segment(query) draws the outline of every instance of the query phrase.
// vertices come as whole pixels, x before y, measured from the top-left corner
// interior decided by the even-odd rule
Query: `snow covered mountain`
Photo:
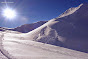
[[[35,23],[29,24],[25,24],[19,27],[12,29],[11,30],[20,32],[25,33],[29,32],[37,28],[47,22],[48,21],[40,21]]]
[[[36,41],[50,44],[64,47],[80,51],[87,52],[88,52],[88,4],[82,4],[77,7],[71,8],[66,11],[58,17],[53,19],[52,19],[43,25],[32,31],[24,35],[26,39],[32,40]]]
[[[37,28],[47,22],[48,21],[40,21],[38,22],[29,24],[25,24],[15,28],[8,28],[0,27],[0,31],[4,31],[8,30],[17,31],[22,33],[26,33],[31,31]]]
[[[19,27],[15,28],[15,29],[16,30],[12,31],[14,29],[5,28],[0,27],[0,59],[88,59],[88,53],[83,53],[86,52],[88,52],[88,45],[87,47],[88,43],[87,44],[88,40],[88,31],[87,33],[88,27],[87,28],[88,24],[88,4],[82,4],[77,7],[71,8],[66,11],[58,17],[53,19],[52,19],[46,23],[44,25],[42,22],[36,23],[31,24],[33,25],[23,25]],[[30,29],[29,26],[31,27],[36,26],[38,25],[36,24],[43,24],[43,25],[37,28],[37,27],[31,31],[27,33],[19,33],[22,32],[24,32]],[[77,50],[79,51],[74,51]],[[84,52],[80,52],[81,51],[82,51]],[[17,31],[21,31],[19,32]],[[26,27],[27,26],[29,27]],[[37,41],[39,42],[36,42]],[[71,49],[68,49],[69,48]],[[72,50],[73,49],[75,50]]]

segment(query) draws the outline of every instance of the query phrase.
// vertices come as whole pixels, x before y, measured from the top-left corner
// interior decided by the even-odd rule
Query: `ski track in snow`
[[[0,59],[12,59],[11,56],[9,56],[8,52],[3,49],[2,41],[4,36],[4,34],[1,34],[0,39]]]
[[[5,50],[3,45],[4,35],[6,33],[0,32],[0,59],[16,59],[11,55],[9,54],[8,51]]]

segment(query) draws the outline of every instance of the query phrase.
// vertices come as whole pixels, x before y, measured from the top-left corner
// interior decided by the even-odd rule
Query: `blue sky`
[[[6,1],[9,2],[13,2],[15,3],[7,3],[7,5],[8,7],[14,9],[17,13],[17,17],[12,20],[9,20],[4,17],[0,14],[0,24],[1,27],[6,27],[13,28],[24,24],[28,24],[39,21],[46,21],[51,19],[57,17],[66,10],[71,7],[75,7],[81,4],[82,3],[87,3],[88,1],[88,0],[6,0]],[[5,0],[0,0],[0,9],[1,11],[0,12],[1,14],[2,8],[3,10],[6,6],[6,4],[5,3],[1,3],[1,2],[5,1]]]

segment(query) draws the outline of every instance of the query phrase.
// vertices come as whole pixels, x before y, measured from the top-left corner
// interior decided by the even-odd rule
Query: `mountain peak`
[[[78,12],[78,10],[82,10],[83,12],[83,8],[85,10],[88,9],[88,3],[84,3],[80,4],[80,5],[76,7],[72,7],[70,8],[60,15],[58,15],[60,16],[56,18],[59,18],[64,17],[72,14],[76,12]],[[86,11],[84,11],[84,12],[85,12]]]
[[[81,3],[80,5],[84,6],[88,6],[88,3]]]
[[[88,43],[88,4],[81,4],[77,7],[74,7],[67,10],[57,18],[53,19],[49,21],[43,25],[32,31],[27,34],[30,39],[33,40],[40,42],[46,43],[50,44],[64,47],[80,51],[87,52],[88,52],[88,45],[87,47]]]

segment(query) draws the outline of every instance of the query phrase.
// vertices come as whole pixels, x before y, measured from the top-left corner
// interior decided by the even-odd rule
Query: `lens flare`
[[[9,8],[7,8],[3,10],[3,16],[4,16],[9,19],[13,19],[16,15],[16,12],[13,10]]]

